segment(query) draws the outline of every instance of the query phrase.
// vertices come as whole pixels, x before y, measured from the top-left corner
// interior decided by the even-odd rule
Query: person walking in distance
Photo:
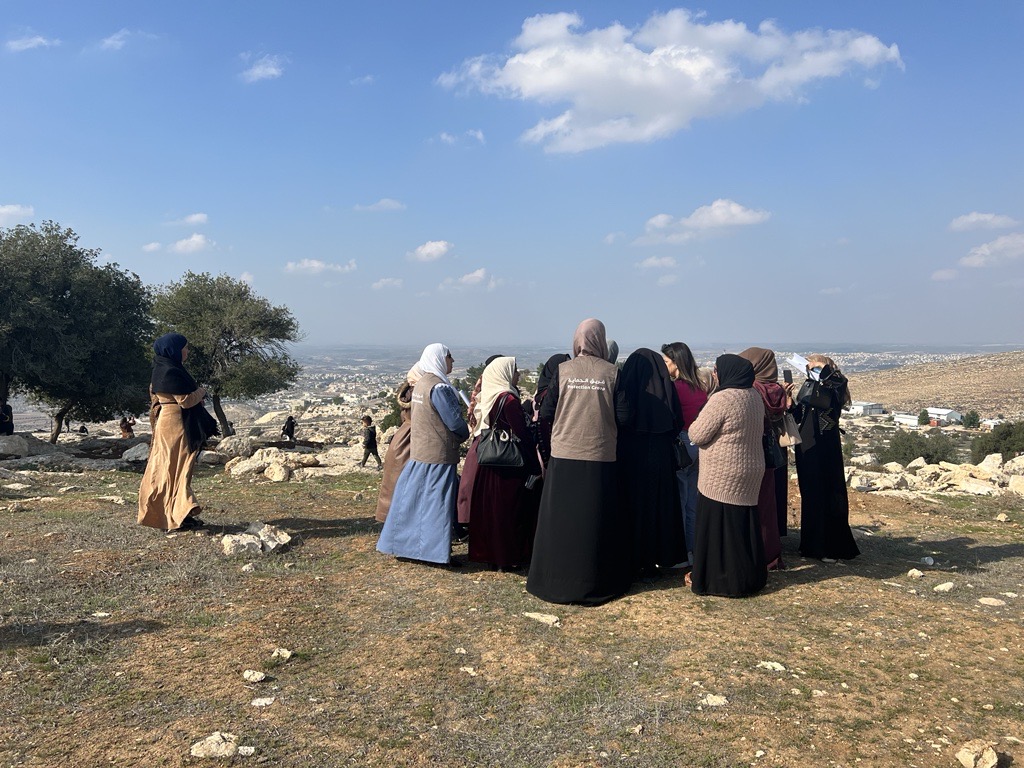
[[[359,465],[364,468],[370,455],[373,455],[377,462],[377,470],[382,469],[382,463],[378,451],[376,433],[376,428],[372,423],[372,418],[367,415],[362,417],[363,430],[362,442],[364,451],[362,460]]]

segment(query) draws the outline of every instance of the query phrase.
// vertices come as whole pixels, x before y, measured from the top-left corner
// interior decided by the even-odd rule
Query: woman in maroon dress
[[[531,555],[539,503],[539,489],[527,488],[528,478],[541,473],[535,446],[523,412],[517,385],[519,374],[514,357],[498,357],[484,369],[479,402],[481,417],[477,432],[487,428],[507,429],[518,438],[525,466],[518,468],[478,465],[471,498],[472,520],[469,535],[469,560],[491,564],[500,570],[513,570],[528,565]]]

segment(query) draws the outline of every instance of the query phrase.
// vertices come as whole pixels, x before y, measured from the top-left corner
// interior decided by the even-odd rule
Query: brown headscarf
[[[604,324],[596,319],[590,318],[581,322],[576,329],[573,339],[573,356],[586,355],[607,359],[608,355],[608,347],[606,339],[606,330]]]
[[[751,362],[754,369],[756,381],[765,382],[778,382],[778,368],[774,351],[758,347],[750,347],[739,353],[739,356]]]
[[[838,366],[830,357],[820,354],[810,354],[805,357],[811,365],[817,364],[823,366],[828,366],[835,375],[836,373],[842,381],[843,387],[845,391],[845,405],[852,404],[852,398],[849,390],[848,381]]]

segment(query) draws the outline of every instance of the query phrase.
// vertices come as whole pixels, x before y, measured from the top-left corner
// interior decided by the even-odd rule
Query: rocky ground
[[[790,535],[783,541],[788,570],[771,574],[767,590],[748,600],[697,598],[685,588],[677,570],[636,584],[626,597],[597,608],[547,605],[524,592],[524,573],[498,573],[467,562],[465,544],[455,549],[460,568],[444,569],[397,561],[375,552],[376,470],[352,470],[358,446],[331,466],[332,447],[290,451],[238,438],[212,461],[256,462],[244,473],[221,463],[201,465],[195,484],[209,528],[204,532],[166,535],[134,524],[140,462],[100,456],[143,446],[110,438],[77,444],[77,455],[60,451],[0,462],[0,766],[102,765],[431,766],[950,766],[972,741],[970,759],[1001,754],[1003,766],[1024,758],[1024,557],[1022,500],[1006,488],[995,496],[929,490],[851,492],[851,517],[863,555],[853,561],[828,564],[799,558],[798,489],[791,483]],[[291,462],[289,480],[273,480],[266,469]],[[1012,465],[986,470],[1013,479]],[[301,480],[303,469],[331,470]],[[941,473],[971,472],[957,464]],[[248,544],[228,549],[230,536]]]

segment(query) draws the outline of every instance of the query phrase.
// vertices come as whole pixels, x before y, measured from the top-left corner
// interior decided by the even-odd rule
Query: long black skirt
[[[533,553],[527,584],[527,591],[544,601],[561,604],[574,603],[597,605],[622,595],[630,586],[630,530],[626,516],[618,503],[617,472],[615,463],[582,461],[552,457],[544,481]]]
[[[669,567],[687,559],[684,525],[675,473],[675,462],[672,444],[675,434],[636,433],[619,430],[618,459],[623,507],[631,520],[633,540],[633,566],[636,573],[648,572],[655,566]]]
[[[851,559],[861,554],[849,524],[849,508],[841,445],[837,434],[818,438],[811,450],[803,450],[801,446],[796,449],[796,460],[801,500],[800,552],[804,557],[815,558]]]
[[[738,506],[712,500],[699,493],[698,497],[693,570],[691,574],[692,590],[695,594],[734,597],[748,596],[761,590],[768,581],[759,516],[757,506]]]

